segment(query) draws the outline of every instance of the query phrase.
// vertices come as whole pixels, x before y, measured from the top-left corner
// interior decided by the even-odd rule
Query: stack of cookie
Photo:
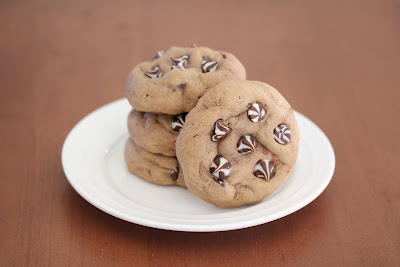
[[[137,65],[129,75],[126,89],[127,97],[133,108],[128,118],[128,126],[130,137],[125,146],[125,158],[130,171],[143,179],[157,184],[182,186],[201,199],[219,207],[237,207],[261,201],[284,183],[293,169],[297,157],[299,137],[299,131],[294,113],[290,105],[277,90],[265,83],[245,80],[245,69],[236,57],[231,54],[202,47],[181,48],[173,47],[165,53],[159,51],[153,60]]]
[[[132,69],[128,77],[126,88],[126,96],[133,108],[128,117],[128,127],[130,138],[126,141],[125,152],[125,158],[129,171],[152,183],[164,185],[175,185],[186,187],[182,169],[176,157],[176,141],[179,133],[184,125],[186,114],[194,108],[199,100],[206,92],[220,83],[227,80],[245,80],[246,72],[240,61],[232,54],[203,47],[193,46],[189,48],[172,47],[165,53],[159,50],[152,61],[143,62]]]

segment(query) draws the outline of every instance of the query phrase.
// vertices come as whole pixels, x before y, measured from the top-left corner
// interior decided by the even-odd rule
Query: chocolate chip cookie
[[[152,183],[162,185],[177,185],[182,187],[186,187],[185,184],[182,171],[175,157],[169,157],[161,155],[151,153],[144,150],[139,147],[130,139],[128,139],[125,146],[125,160],[128,167],[129,171],[138,176]]]
[[[132,106],[137,110],[145,112],[150,112],[158,114],[166,114],[175,115],[188,112],[195,106],[199,98],[209,89],[213,87],[222,81],[234,79],[239,79],[243,80],[247,77],[245,69],[239,60],[233,55],[226,52],[213,50],[206,47],[172,47],[165,53],[159,50],[153,60],[138,64],[131,72],[128,77],[126,85],[126,96]]]
[[[133,109],[128,116],[128,130],[131,138],[136,145],[149,152],[159,154],[171,157],[176,155],[175,145],[178,134],[184,123],[186,113],[175,115],[170,115],[156,114],[145,112],[141,112]]]
[[[186,117],[186,121],[177,139],[177,156],[183,171],[186,185],[193,194],[214,205],[221,207],[236,207],[261,201],[273,192],[285,182],[293,168],[297,157],[299,137],[299,132],[296,119],[292,108],[282,95],[274,88],[262,82],[237,80],[221,82],[202,97],[196,106]]]

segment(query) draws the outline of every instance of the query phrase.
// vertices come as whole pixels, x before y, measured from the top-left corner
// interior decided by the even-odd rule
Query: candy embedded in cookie
[[[209,61],[206,59],[204,59],[201,63],[201,68],[203,72],[204,73],[211,72],[215,72],[217,70],[219,63],[216,61]]]
[[[248,118],[253,122],[258,122],[264,119],[265,117],[266,110],[265,109],[263,106],[257,103],[253,103],[248,110]]]
[[[170,157],[176,157],[176,141],[179,131],[173,131],[172,126],[174,116],[162,114],[156,114],[145,112],[141,112],[137,110],[132,110],[129,114],[127,122],[128,130],[130,137],[136,145],[145,150],[152,153],[159,154]],[[182,125],[180,121],[180,128]],[[177,127],[174,123],[175,128]]]
[[[164,53],[158,52],[154,61],[148,61],[138,64],[130,73],[128,81],[126,84],[126,96],[132,107],[143,112],[149,112],[157,114],[162,114],[175,115],[190,111],[197,103],[200,98],[211,88],[223,81],[230,80],[244,80],[246,77],[246,72],[240,61],[233,55],[227,52],[214,50],[204,47],[173,47]]]
[[[214,159],[212,164],[210,168],[210,173],[214,176],[214,180],[217,182],[222,186],[224,186],[223,178],[224,179],[225,179],[229,176],[231,169],[232,165],[231,164],[228,160],[223,157],[219,155],[217,155]]]
[[[171,126],[174,131],[179,132],[182,128],[185,122],[185,117],[187,113],[185,113],[177,115],[172,118]]]
[[[291,139],[291,130],[284,124],[279,124],[274,130],[274,139],[279,143],[283,145],[289,143]]]
[[[237,149],[239,153],[245,155],[250,153],[254,151],[255,149],[256,144],[256,140],[254,136],[250,135],[246,134],[248,135],[243,135],[239,140],[237,144]]]
[[[171,69],[178,69],[183,71],[183,70],[187,69],[187,63],[188,65],[189,56],[187,55],[185,55],[179,58],[171,58],[172,64]]]
[[[176,143],[176,149],[177,157],[185,178],[185,182],[190,192],[207,202],[219,207],[236,207],[259,202],[272,193],[286,181],[292,171],[297,158],[299,137],[299,131],[293,110],[287,101],[276,89],[262,82],[232,80],[220,83],[205,94],[185,120],[185,124],[179,134]],[[290,142],[282,145],[274,139],[274,130],[278,126],[277,132],[281,130],[286,137],[278,137],[287,141],[288,129],[290,129]]]
[[[159,66],[155,66],[151,71],[146,71],[145,74],[147,77],[154,79],[154,78],[158,78],[162,77],[162,73]]]
[[[160,50],[161,51],[157,51],[156,55],[153,57],[152,61],[153,61],[159,58],[164,55],[164,51]]]
[[[270,160],[259,160],[256,164],[253,171],[254,175],[260,178],[266,179],[267,181],[274,177],[275,173],[275,164]]]
[[[176,158],[165,156],[158,154],[151,153],[139,147],[130,138],[126,142],[124,150],[125,161],[129,171],[138,177],[132,176],[132,179],[136,179],[139,177],[151,183],[162,185],[174,185],[186,187],[182,171]]]
[[[225,137],[230,133],[231,129],[226,125],[224,123],[222,119],[219,119],[215,122],[214,129],[211,139],[212,141],[216,142],[221,139]]]
[[[175,181],[178,179],[179,169],[179,165],[177,164],[172,168],[170,170],[170,176],[174,182]]]

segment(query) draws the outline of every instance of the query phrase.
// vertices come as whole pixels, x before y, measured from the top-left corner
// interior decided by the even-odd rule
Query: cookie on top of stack
[[[130,72],[126,85],[126,96],[133,108],[128,117],[128,128],[130,137],[127,141],[125,147],[125,160],[130,171],[140,177],[152,183],[164,185],[175,185],[186,187],[182,170],[176,157],[176,140],[185,123],[185,117],[196,105],[199,99],[209,90],[225,80],[246,80],[246,71],[240,61],[232,54],[203,47],[193,46],[189,48],[177,47],[172,47],[166,53],[159,51],[153,59],[139,64]]]

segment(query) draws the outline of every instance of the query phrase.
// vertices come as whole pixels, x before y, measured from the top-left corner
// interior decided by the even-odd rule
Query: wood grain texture
[[[266,265],[392,266],[400,264],[400,183],[398,167],[400,163],[399,121],[400,109],[400,3],[394,0],[356,1],[220,1],[185,2],[171,1],[73,1],[1,1],[0,10],[0,266],[42,265],[47,266],[84,265],[89,266],[112,265],[160,266],[231,265],[255,266]],[[125,222],[104,213],[83,200],[69,185],[62,170],[60,155],[63,142],[70,129],[85,115],[97,107],[124,96],[125,76],[135,64],[151,58],[156,51],[174,45],[189,45],[193,43],[232,52],[245,64],[249,80],[261,80],[279,89],[294,107],[317,123],[330,138],[336,153],[337,165],[332,182],[321,196],[302,210],[277,221],[243,230],[217,233],[184,233],[152,229]]]

